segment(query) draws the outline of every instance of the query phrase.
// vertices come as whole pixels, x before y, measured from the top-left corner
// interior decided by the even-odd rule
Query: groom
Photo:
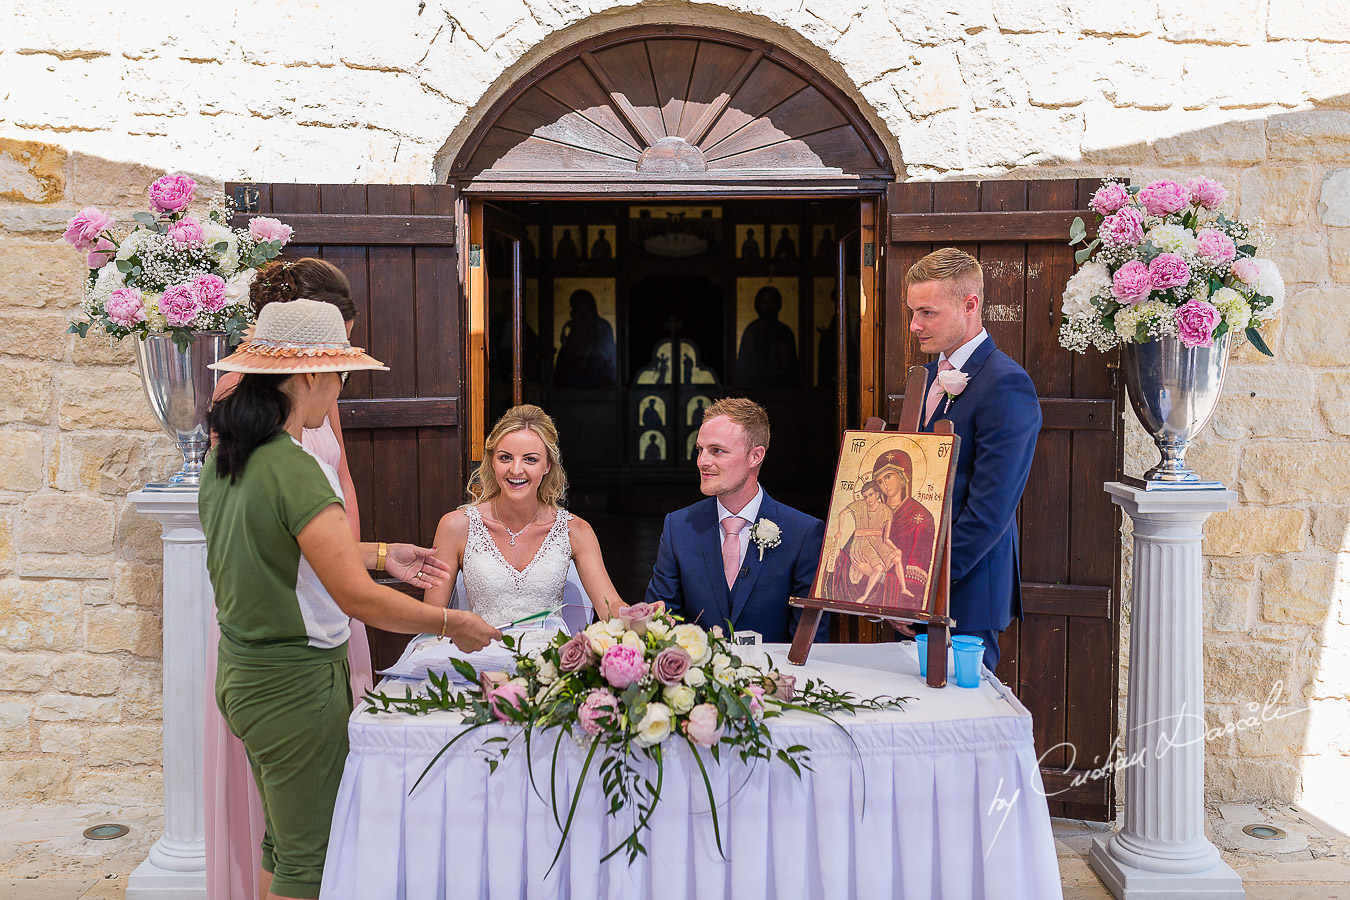
[[[648,602],[663,601],[671,611],[706,628],[718,625],[758,632],[766,643],[789,643],[802,611],[787,605],[789,596],[810,597],[824,535],[822,521],[771,499],[758,484],[758,477],[769,443],[769,421],[764,408],[745,398],[724,398],[705,409],[696,449],[701,491],[708,499],[666,516],[654,571],[644,599]],[[815,640],[824,641],[828,636],[827,617],[822,617]],[[770,547],[776,529],[781,543]]]

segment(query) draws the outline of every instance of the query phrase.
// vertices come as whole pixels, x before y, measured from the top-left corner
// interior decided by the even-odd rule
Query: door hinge
[[[475,268],[481,266],[481,245],[477,244],[471,244],[469,254],[469,264],[471,268]]]
[[[255,213],[260,211],[260,191],[256,185],[238,185],[234,191],[233,207],[237,213]]]
[[[875,267],[875,243],[871,242],[865,242],[863,246],[863,265],[866,267]]]

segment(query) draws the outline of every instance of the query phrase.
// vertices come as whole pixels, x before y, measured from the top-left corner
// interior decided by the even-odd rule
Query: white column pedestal
[[[1246,897],[1240,878],[1204,834],[1204,734],[1202,632],[1202,524],[1212,513],[1230,508],[1237,495],[1227,489],[1147,491],[1113,481],[1104,487],[1133,520],[1134,550],[1124,774],[1125,825],[1108,840],[1097,840],[1089,853],[1089,864],[1115,896],[1121,900],[1203,897],[1209,900]]]
[[[138,491],[128,496],[139,511],[160,521],[164,548],[163,607],[163,757],[164,833],[149,851],[149,857],[132,872],[127,883],[126,900],[205,900],[206,890],[203,791],[203,709],[205,658],[213,595],[206,567],[206,544],[197,509],[198,491]]]

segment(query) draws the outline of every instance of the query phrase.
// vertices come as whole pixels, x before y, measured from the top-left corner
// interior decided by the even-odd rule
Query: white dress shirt
[[[987,330],[982,328],[980,333],[953,352],[950,357],[944,353],[939,355],[939,360],[947,359],[955,369],[961,370],[974,352],[988,336]]]
[[[725,531],[722,527],[722,521],[732,516],[736,516],[746,520],[747,524],[740,533],[740,563],[743,568],[748,546],[750,542],[749,535],[750,526],[756,522],[764,493],[761,485],[753,498],[737,513],[731,513],[721,502],[719,498],[716,502],[716,506],[718,514],[718,526],[719,546],[725,543],[726,537]]]

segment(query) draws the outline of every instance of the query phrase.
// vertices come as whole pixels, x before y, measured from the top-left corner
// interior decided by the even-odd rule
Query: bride
[[[495,626],[504,627],[524,617],[557,607],[561,600],[570,562],[574,561],[583,586],[602,621],[624,607],[606,571],[595,532],[586,522],[560,507],[568,485],[558,449],[558,435],[552,419],[538,406],[520,405],[505,412],[485,441],[483,461],[469,482],[470,503],[441,517],[435,539],[436,554],[451,570],[442,585],[425,590],[426,602],[443,607],[448,606],[458,571],[463,571],[468,609]]]

